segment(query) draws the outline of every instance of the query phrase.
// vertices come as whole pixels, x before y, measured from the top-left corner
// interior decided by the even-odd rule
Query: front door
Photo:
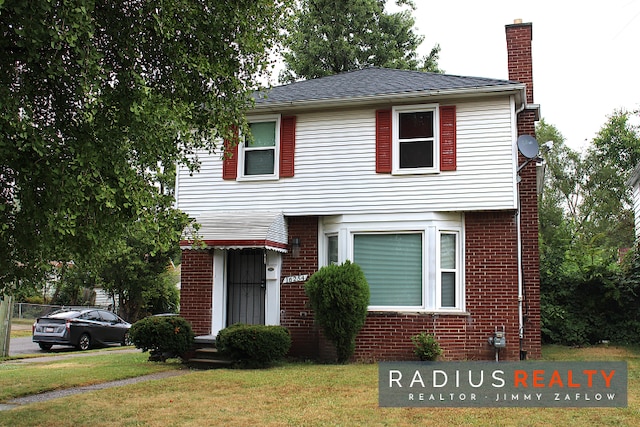
[[[237,323],[254,324],[265,324],[265,302],[266,280],[265,253],[263,249],[243,249],[241,250],[229,250],[227,260],[227,326]]]

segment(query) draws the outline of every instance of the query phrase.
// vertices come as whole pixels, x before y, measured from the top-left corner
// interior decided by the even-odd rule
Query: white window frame
[[[392,107],[392,174],[396,175],[417,174],[435,174],[440,172],[440,131],[439,104],[425,104],[397,106]],[[411,168],[400,168],[400,140],[399,136],[400,132],[400,122],[399,117],[401,113],[416,113],[419,112],[433,112],[433,152],[433,167]]]
[[[240,137],[241,144],[240,142],[238,149],[238,166],[237,181],[244,181],[277,180],[279,176],[280,139],[281,115],[267,115],[263,116],[257,116],[247,117],[248,124],[255,123],[275,122],[275,147],[273,148],[274,152],[274,166],[272,174],[252,175],[245,175],[245,140],[242,134]],[[273,149],[271,148],[253,148],[248,151],[259,150]]]
[[[441,310],[455,310],[462,305],[463,294],[460,291],[461,287],[460,284],[461,270],[462,254],[460,248],[461,243],[459,230],[439,229],[437,235],[436,247],[439,249],[436,252],[436,307]],[[456,250],[455,255],[455,269],[443,269],[441,266],[441,239],[443,234],[450,234],[455,235]],[[442,307],[442,272],[451,272],[455,273],[455,307]]]
[[[328,236],[338,236],[338,257],[339,263],[354,259],[354,234],[409,234],[422,233],[423,270],[422,275],[422,304],[414,306],[369,306],[368,311],[412,312],[464,313],[465,309],[464,249],[464,218],[463,214],[436,213],[418,214],[352,215],[346,215],[323,218],[319,230],[320,253],[319,260],[319,268],[328,264]],[[442,233],[456,234],[456,307],[441,307],[441,298],[440,237]]]
[[[339,250],[340,243],[339,240],[339,234],[336,232],[332,232],[334,233],[329,233],[325,234],[325,240],[324,240],[326,243],[324,256],[326,257],[325,263],[327,266],[331,262],[329,250],[330,248],[329,239],[332,238],[336,238],[338,247],[338,259],[336,263],[340,264],[339,259],[340,248]]]

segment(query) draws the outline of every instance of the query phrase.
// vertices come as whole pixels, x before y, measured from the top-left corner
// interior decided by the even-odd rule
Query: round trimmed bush
[[[289,331],[285,327],[272,325],[260,325],[234,324],[220,331],[216,339],[216,347],[220,353],[235,361],[239,366],[256,367],[266,367],[284,358],[291,346],[291,339]]]
[[[150,352],[149,360],[156,361],[165,361],[170,358],[183,357],[185,353],[192,349],[194,338],[194,334],[190,325],[184,318],[177,316],[150,316],[139,321],[133,324],[129,332],[132,343],[138,348]]]

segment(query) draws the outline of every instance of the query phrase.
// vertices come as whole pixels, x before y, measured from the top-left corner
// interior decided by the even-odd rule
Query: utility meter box
[[[506,339],[504,331],[496,331],[494,334],[493,345],[497,348],[502,348],[506,347]]]

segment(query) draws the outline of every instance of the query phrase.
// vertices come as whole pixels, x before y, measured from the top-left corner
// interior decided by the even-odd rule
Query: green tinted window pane
[[[245,152],[245,175],[270,175],[274,173],[274,157],[275,153],[274,150],[253,150]]]
[[[440,250],[441,262],[440,267],[444,269],[456,269],[456,234],[441,234]]]
[[[259,122],[257,123],[251,123],[250,127],[253,138],[253,140],[248,143],[248,147],[271,147],[275,146],[275,132],[276,122]]]
[[[455,297],[456,299],[455,290],[455,272],[443,272],[441,276],[441,307],[455,307]]]
[[[329,236],[327,240],[328,240],[328,262],[330,265],[333,264],[338,264],[338,237],[336,236]]]
[[[422,272],[422,234],[361,234],[354,236],[354,261],[362,268],[370,288],[370,305],[377,306],[421,306],[423,293]]]

